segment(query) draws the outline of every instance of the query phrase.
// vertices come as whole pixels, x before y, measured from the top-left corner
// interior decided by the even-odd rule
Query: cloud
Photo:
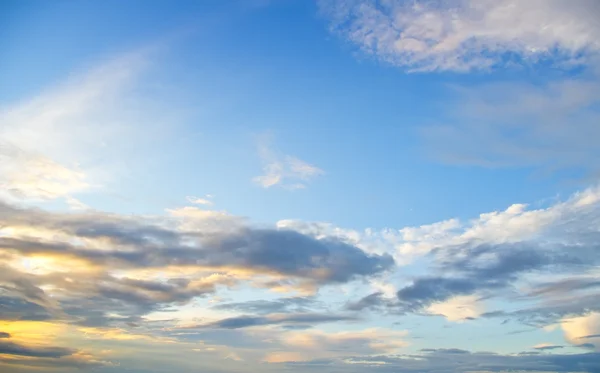
[[[558,1],[535,0],[531,1],[501,0],[402,1],[352,0],[326,0],[321,3],[321,10],[330,18],[332,31],[355,44],[363,51],[387,62],[414,71],[457,71],[484,70],[516,63],[526,64],[549,60],[555,64],[570,65],[581,63],[600,49],[598,38],[600,31],[596,18],[600,11],[598,3],[592,0]]]
[[[56,347],[29,347],[8,341],[0,341],[0,354],[13,355],[33,357],[39,357],[58,358],[74,354],[76,351],[68,348]]]
[[[375,292],[364,297],[354,302],[348,302],[346,305],[346,309],[352,311],[360,311],[368,309],[376,309],[380,306],[385,303],[385,301],[382,296],[383,294],[380,292]]]
[[[153,149],[161,143],[173,139],[172,135],[177,132],[178,122],[173,120],[180,107],[153,84],[158,79],[156,74],[142,81],[141,76],[148,77],[152,67],[150,60],[158,56],[162,48],[158,43],[131,52],[102,59],[95,65],[75,72],[59,83],[42,89],[35,95],[4,103],[0,109],[0,198],[5,199],[33,202],[62,198],[75,207],[73,196],[94,191],[110,189],[116,179],[121,181],[132,173],[130,167],[140,165],[147,161],[147,150]]]
[[[437,249],[443,252],[440,271],[447,273],[456,273],[461,277],[422,277],[417,279],[410,285],[398,290],[398,298],[403,306],[410,310],[416,310],[431,306],[435,302],[445,301],[453,297],[469,295],[487,291],[496,292],[510,287],[519,279],[526,275],[540,271],[550,271],[554,269],[560,271],[566,275],[579,271],[594,270],[598,263],[597,261],[589,261],[588,254],[585,250],[581,250],[581,257],[577,251],[578,247],[574,244],[553,246],[537,243],[529,242],[516,244],[482,245],[471,247],[460,246]],[[596,247],[591,246],[591,250],[595,251]]]
[[[470,295],[472,296],[459,296],[451,298],[443,302],[435,303],[431,304],[426,310],[431,314],[445,316],[450,321],[460,322],[480,317],[484,312],[484,306],[482,300],[481,302],[477,296]]]
[[[599,103],[600,85],[598,74],[587,72],[578,76],[536,84],[517,82],[488,83],[467,87],[455,87],[451,90],[452,96],[443,108],[443,120],[433,119],[436,124],[423,126],[419,131],[427,153],[436,160],[448,164],[464,164],[488,167],[535,167],[546,172],[565,169],[572,169],[596,172],[600,164],[596,161],[600,154],[591,139],[599,134],[596,124],[600,119]]]
[[[305,188],[310,180],[317,176],[323,175],[324,171],[297,158],[289,155],[282,155],[272,150],[270,144],[271,140],[269,136],[264,136],[260,139],[259,146],[259,154],[263,163],[263,175],[255,177],[253,181],[257,184],[265,188],[269,188],[275,186],[279,186],[288,189],[300,189]]]
[[[467,354],[470,352],[469,351],[461,349],[452,348],[448,349],[444,348],[436,349],[425,348],[427,349],[421,349],[422,352],[432,353],[441,354],[449,354],[453,355],[460,354]]]
[[[596,351],[600,351],[600,312],[592,312],[579,317],[567,318],[563,319],[560,325],[565,335],[566,340],[576,346],[581,346],[582,342],[590,344],[593,346],[585,346],[595,349]]]
[[[191,196],[186,197],[187,201],[193,204],[196,204],[209,206],[213,205],[212,197],[211,195],[207,195],[203,198]]]
[[[93,186],[87,171],[82,169],[77,165],[87,162],[92,152],[101,150],[103,144],[115,139],[117,134],[124,134],[123,127],[118,128],[106,118],[116,113],[114,98],[119,97],[142,69],[147,51],[140,51],[115,58],[85,72],[72,76],[67,82],[46,91],[33,98],[4,107],[0,112],[0,186],[13,197],[32,199],[51,199],[66,196],[86,190]]]
[[[351,355],[364,356],[382,353],[395,353],[408,345],[403,339],[408,332],[379,329],[375,328],[362,330],[333,333],[327,333],[317,330],[289,332],[282,337],[282,343],[284,348],[280,351],[267,354],[264,360],[270,363],[280,363],[306,361]]]
[[[344,283],[366,276],[371,276],[389,269],[395,264],[390,256],[368,254],[358,248],[333,239],[319,240],[291,230],[258,228],[227,219],[218,221],[205,231],[201,226],[190,230],[188,223],[177,218],[154,218],[116,215],[92,211],[65,213],[52,212],[0,203],[0,248],[3,255],[0,259],[0,286],[10,291],[0,299],[6,316],[35,319],[54,318],[66,319],[86,326],[103,326],[139,322],[142,316],[176,305],[187,304],[193,299],[215,293],[217,286],[232,286],[242,281],[269,288],[276,282],[286,282],[289,288],[314,291],[321,286]],[[302,321],[283,318],[280,323]],[[276,322],[268,318],[257,323]],[[210,214],[202,219],[212,219]],[[306,323],[313,319],[307,316]]]
[[[247,312],[257,314],[264,314],[288,312],[305,312],[309,306],[313,306],[316,302],[312,299],[307,297],[288,297],[271,301],[263,300],[255,300],[243,302],[224,303],[212,307],[219,310],[228,310],[240,312]]]
[[[491,372],[520,371],[531,372],[586,372],[595,373],[600,371],[600,355],[596,353],[574,354],[534,354],[526,353],[511,355],[505,355],[488,352],[473,352],[457,349],[425,349],[423,354],[413,355],[386,355],[357,357],[323,360],[318,361],[321,365],[326,364],[330,370],[341,370],[352,373],[366,372],[427,372],[455,373],[472,371]],[[306,364],[298,363],[292,365],[307,370],[323,368],[318,366],[312,366],[310,360]]]
[[[486,167],[534,167],[544,173],[567,169],[585,172],[584,177],[595,178],[599,171],[600,154],[593,140],[600,135],[596,124],[600,120],[599,101],[598,57],[600,50],[600,27],[596,21],[600,12],[600,5],[592,0],[577,0],[573,1],[463,0],[380,1],[376,0],[328,0],[321,2],[321,9],[331,21],[331,30],[357,45],[362,50],[392,64],[410,71],[443,71],[466,72],[476,70],[490,70],[534,64],[580,70],[569,77],[549,78],[539,83],[507,81],[449,87],[448,98],[429,120],[418,129],[426,154],[437,161],[453,165],[474,165]]]
[[[85,181],[85,174],[72,168],[68,168],[46,157],[31,152],[27,152],[9,143],[0,143],[0,156],[3,172],[0,182],[0,188],[11,196],[19,198],[52,199],[76,193],[88,189],[91,185]]]
[[[533,346],[534,349],[543,351],[559,349],[564,348],[564,346],[558,345],[554,345],[546,343],[542,343],[544,344],[539,344],[535,346]]]
[[[228,318],[205,324],[193,326],[188,326],[185,328],[210,328],[217,329],[221,328],[228,329],[235,329],[259,326],[282,325],[286,328],[308,327],[309,328],[316,324],[343,321],[357,321],[355,317],[350,316],[307,313],[299,314],[273,314],[262,316],[239,316]]]
[[[395,299],[385,298],[379,289],[372,289],[357,300],[346,304],[347,309],[357,311],[368,309],[394,313],[438,314],[456,321],[482,317],[501,317],[505,320],[511,318],[538,327],[556,323],[566,316],[583,315],[600,307],[597,299],[600,295],[598,281],[598,225],[600,221],[600,194],[597,187],[593,187],[542,208],[532,208],[524,204],[513,204],[504,210],[484,213],[468,221],[453,219],[418,227],[390,228],[377,231],[369,229],[362,231],[348,230],[328,224],[291,221],[280,221],[280,226],[294,229],[320,239],[334,237],[371,252],[391,253],[402,269],[385,276],[398,288]],[[485,298],[512,302],[511,310],[486,311]],[[418,261],[420,268],[418,275],[407,278],[402,271],[413,261]]]

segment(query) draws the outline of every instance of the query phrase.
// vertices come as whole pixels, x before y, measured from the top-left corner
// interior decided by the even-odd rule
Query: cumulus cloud
[[[263,175],[255,177],[253,181],[257,184],[265,188],[269,188],[275,186],[279,186],[288,189],[301,189],[305,188],[310,180],[317,176],[323,175],[324,171],[315,166],[293,156],[280,154],[272,149],[270,136],[262,136],[259,142],[259,154],[263,164]]]
[[[355,231],[336,227],[330,224],[285,221],[278,223],[285,227],[293,227],[306,234],[321,238],[335,237],[367,250],[386,252],[394,255],[396,262],[403,266],[416,260],[427,266],[420,275],[407,279],[400,270],[393,276],[397,290],[395,299],[387,297],[377,288],[346,304],[347,310],[358,311],[368,309],[394,313],[438,314],[456,322],[481,317],[495,317],[512,318],[537,327],[558,323],[563,317],[581,315],[600,309],[598,275],[598,246],[596,242],[600,225],[599,188],[590,188],[543,208],[533,209],[524,204],[515,204],[502,211],[489,212],[469,221],[454,219],[422,226],[394,229]],[[511,311],[489,310],[485,300],[490,298],[508,300],[513,303]]]
[[[326,0],[321,2],[322,11],[330,18],[332,30],[356,45],[362,50],[387,62],[416,71],[446,70],[457,71],[481,70],[518,63],[533,63],[543,60],[549,60],[557,64],[570,65],[580,63],[600,49],[598,38],[600,27],[596,20],[600,10],[598,3],[592,0],[565,1],[561,0],[536,0],[530,1],[508,0],[472,0],[430,1]]]

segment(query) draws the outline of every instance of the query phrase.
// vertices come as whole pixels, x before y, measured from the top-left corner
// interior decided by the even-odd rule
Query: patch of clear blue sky
[[[545,80],[546,75],[529,71],[506,71],[487,74],[410,74],[357,55],[355,50],[329,33],[313,2],[301,0],[260,2],[228,1],[108,1],[5,1],[0,4],[0,100],[5,103],[24,98],[63,79],[74,70],[93,64],[95,59],[125,52],[182,30],[191,30],[169,46],[150,78],[167,84],[179,107],[190,109],[179,142],[155,149],[158,158],[118,185],[113,192],[127,197],[127,203],[108,194],[81,199],[97,208],[127,212],[156,212],[184,201],[186,195],[216,194],[217,208],[265,222],[286,218],[326,221],[351,228],[415,226],[453,217],[468,218],[518,202],[534,202],[554,195],[558,189],[568,193],[572,188],[561,184],[556,176],[535,180],[530,169],[487,169],[476,167],[442,165],[426,158],[416,131],[425,124],[445,122],[439,104],[449,97],[448,84],[472,85],[488,81],[512,79]],[[254,137],[266,131],[274,133],[274,148],[322,168],[327,174],[314,180],[306,190],[261,189],[250,182],[261,170]]]

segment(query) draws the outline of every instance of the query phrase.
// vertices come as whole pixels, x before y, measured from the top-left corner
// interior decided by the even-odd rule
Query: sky
[[[150,0],[63,1],[7,0],[0,2],[0,371],[8,373],[52,372],[367,373],[600,372],[600,39],[600,2],[593,0]]]

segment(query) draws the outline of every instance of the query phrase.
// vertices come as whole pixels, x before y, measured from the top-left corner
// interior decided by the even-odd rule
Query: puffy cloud
[[[489,212],[469,221],[454,219],[422,226],[397,229],[355,231],[336,227],[330,224],[281,221],[280,226],[293,228],[318,238],[334,237],[372,252],[392,253],[402,269],[386,277],[397,289],[395,300],[384,296],[380,288],[375,288],[358,299],[346,304],[346,309],[356,311],[371,309],[394,313],[412,312],[442,315],[455,321],[480,317],[513,317],[530,325],[543,326],[558,323],[562,317],[580,315],[593,310],[599,310],[598,251],[597,239],[600,227],[599,192],[595,187],[573,194],[570,198],[543,208],[533,209],[524,204],[515,204],[502,211]],[[505,299],[514,303],[511,311],[500,310],[485,312],[483,298]],[[408,264],[416,260],[425,268],[409,279],[402,275],[403,269],[412,270]]]
[[[322,10],[330,17],[333,31],[354,43],[365,52],[372,54],[387,62],[416,71],[446,70],[459,71],[477,70],[509,65],[516,62],[529,63],[547,59],[560,64],[578,64],[600,49],[598,38],[600,31],[596,18],[600,10],[598,3],[592,0],[565,1],[561,0],[536,0],[523,2],[518,0],[472,0],[430,1],[326,0],[320,3]]]

